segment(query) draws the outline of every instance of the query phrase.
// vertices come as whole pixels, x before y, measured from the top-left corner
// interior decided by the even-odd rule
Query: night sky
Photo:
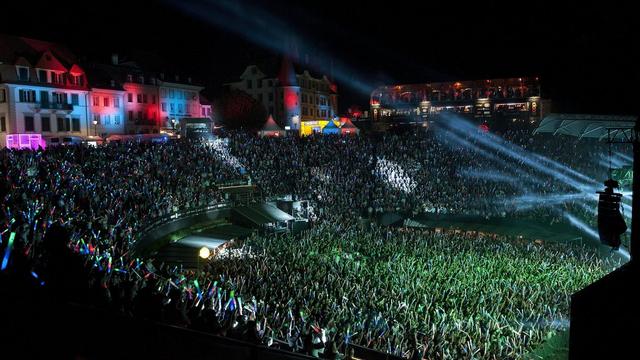
[[[132,1],[84,2],[77,4],[48,1],[41,4],[13,1],[3,5],[3,12],[16,15],[0,23],[0,32],[65,43],[91,60],[108,61],[111,52],[163,62],[199,78],[212,94],[217,94],[222,83],[237,79],[245,66],[273,56],[284,49],[294,49],[299,61],[318,72],[333,73],[339,87],[341,111],[353,103],[367,107],[369,90],[378,85],[385,84],[539,75],[543,82],[543,95],[554,99],[555,111],[624,114],[637,115],[638,47],[637,13],[629,4],[607,7],[608,2],[558,4],[561,2],[507,2],[485,1],[470,5],[462,1],[424,1],[414,4],[404,1],[361,2],[333,1],[196,1],[180,0],[137,3]]]

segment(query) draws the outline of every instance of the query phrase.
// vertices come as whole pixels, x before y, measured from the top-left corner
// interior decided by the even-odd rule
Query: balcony
[[[42,109],[58,110],[71,111],[73,110],[73,104],[63,103],[45,102],[41,102],[36,104],[36,106],[38,106]]]

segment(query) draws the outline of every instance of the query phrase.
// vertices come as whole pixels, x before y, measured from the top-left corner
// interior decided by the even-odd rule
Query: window
[[[105,115],[104,118],[104,125],[110,125],[110,117],[109,115]]]
[[[174,113],[175,111],[175,107],[174,103],[170,103],[170,113]]]
[[[261,103],[263,100],[263,94],[261,93],[259,94],[258,95],[258,99]]]
[[[0,131],[5,132],[6,132],[6,117],[4,116],[0,116]]]
[[[103,100],[103,106],[105,107],[109,107],[109,97],[104,97]]]
[[[133,102],[133,94],[131,93],[127,93],[128,102],[130,103]]]
[[[34,130],[34,120],[33,116],[25,116],[24,119],[25,127],[25,131],[29,132],[33,132]]]
[[[114,97],[113,100],[113,106],[116,108],[120,108],[119,98],[118,97]]]
[[[32,103],[35,102],[36,96],[35,90],[24,90],[20,89],[19,92],[19,98],[20,102],[28,102]]]
[[[256,82],[257,88],[262,88],[262,81],[261,79],[257,79]]]
[[[252,89],[252,80],[250,79],[246,81],[246,85],[247,89]]]
[[[0,103],[5,102],[6,102],[6,93],[5,89],[0,89]]]
[[[56,117],[57,123],[57,130],[58,132],[62,132],[65,131],[64,122],[64,118],[62,117]]]
[[[120,116],[118,115],[114,115],[114,125],[119,125],[120,123]]]
[[[69,131],[71,130],[70,123],[71,120],[69,118],[65,118],[65,131]]]
[[[99,98],[98,96],[94,96],[93,100],[94,106],[98,106],[100,105],[99,102]]]
[[[269,101],[273,101],[273,93],[269,93],[268,96]]]
[[[166,104],[167,103],[163,102],[161,104],[161,110],[164,112],[166,112]]]
[[[129,121],[133,121],[133,111],[128,111],[128,117]]]
[[[133,78],[131,74],[128,74],[127,77],[127,82],[133,82]]]
[[[202,117],[206,116],[206,110],[203,106],[203,108],[201,108],[201,116],[204,116]]]
[[[29,81],[29,69],[26,67],[18,67],[18,80],[23,81]]]
[[[71,97],[72,105],[79,105],[79,95],[77,94],[71,94]]]
[[[152,95],[152,104],[156,104],[156,95]]]
[[[142,103],[142,94],[137,94],[137,103]]]
[[[180,103],[178,105],[178,113],[182,114],[183,112],[183,105],[184,104]]]
[[[143,103],[147,103],[148,97],[147,99],[147,94],[143,94],[142,97],[142,101]]]
[[[75,132],[79,132],[80,130],[80,119],[78,118],[74,118],[72,119],[72,123],[73,129],[71,129]]]
[[[142,120],[142,111],[138,111],[137,116],[137,120]]]
[[[69,77],[70,79],[71,84],[78,86],[83,86],[84,84],[84,80],[83,75],[77,75],[79,76],[72,75]]]
[[[54,73],[56,72],[51,72],[51,82],[55,84],[60,84],[63,82],[62,79],[62,74]]]
[[[68,103],[67,98],[67,94],[65,93],[59,93],[55,92],[54,91],[53,96],[54,103],[61,104],[66,104]]]
[[[157,113],[155,110],[152,114],[152,120],[156,120],[157,114]]]
[[[50,120],[48,116],[44,116],[40,117],[40,129],[43,131],[51,131],[51,118]]]
[[[308,115],[308,111],[306,107],[304,107],[303,106],[302,111],[303,116],[307,116]]]
[[[38,70],[38,78],[40,82],[47,82],[47,71],[43,70]]]
[[[271,87],[273,86],[273,80],[268,80],[268,86]]]
[[[99,123],[100,123],[100,115],[98,114],[94,114],[93,119],[94,122]]]
[[[48,104],[49,102],[49,95],[48,91],[40,91],[40,102],[43,104]]]

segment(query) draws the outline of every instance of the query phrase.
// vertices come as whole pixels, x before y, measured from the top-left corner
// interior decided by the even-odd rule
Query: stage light
[[[210,250],[206,247],[202,247],[199,251],[199,257],[203,259],[208,259],[210,255]]]
[[[614,192],[614,188],[620,187],[617,181],[610,179],[605,182],[605,190],[596,192],[599,194],[598,213],[597,222],[598,220],[598,229],[600,241],[616,250],[618,249],[621,243],[620,236],[626,232],[627,226],[623,217],[620,211],[620,206],[622,194]]]

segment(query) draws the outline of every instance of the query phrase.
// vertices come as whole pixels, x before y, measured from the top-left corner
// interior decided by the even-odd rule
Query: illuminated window
[[[147,94],[143,94],[142,97],[142,101],[143,103],[147,103],[148,97],[147,99]]]
[[[94,106],[100,106],[99,98],[98,96],[94,96],[93,101]]]
[[[93,121],[97,123],[100,123],[100,115],[98,114],[94,114],[94,119]]]
[[[142,120],[142,111],[138,111],[137,116],[137,120]]]
[[[120,116],[118,115],[114,115],[114,125],[119,125],[120,123]]]
[[[72,121],[72,131],[77,132],[81,131],[80,130],[80,119],[78,118],[73,118]]]
[[[127,93],[128,102],[130,103],[133,102],[133,94],[131,93]]]
[[[108,97],[104,97],[103,100],[103,106],[105,107],[109,107],[109,99]]]
[[[79,105],[79,95],[77,94],[71,94],[71,97],[72,105]]]
[[[166,104],[167,103],[163,102],[161,104],[161,110],[164,112],[166,112]]]
[[[5,132],[6,132],[6,117],[4,116],[0,116],[0,131]]]
[[[152,104],[156,104],[156,95],[152,95]]]
[[[129,111],[128,113],[128,117],[129,121],[133,121],[133,111]]]
[[[133,76],[130,74],[128,74],[127,77],[127,82],[133,82]]]
[[[175,107],[174,103],[170,103],[170,112],[173,113],[175,112]]]
[[[119,108],[120,106],[119,99],[118,97],[114,97],[113,100],[113,104],[115,108]]]
[[[104,118],[104,125],[110,125],[110,117],[109,115],[105,115]]]
[[[142,94],[137,94],[137,103],[142,103]]]
[[[44,132],[50,132],[51,130],[50,118],[47,116],[42,116],[41,119],[41,130]]]

